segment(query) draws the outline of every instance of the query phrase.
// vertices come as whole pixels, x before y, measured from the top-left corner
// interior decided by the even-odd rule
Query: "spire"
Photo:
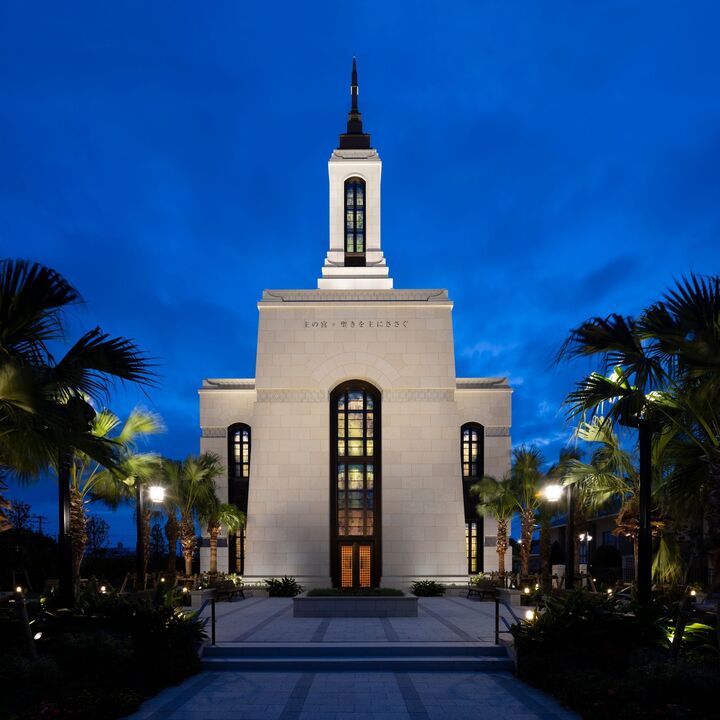
[[[358,95],[359,91],[358,84],[356,59],[353,58],[351,78],[351,108],[348,114],[346,133],[340,135],[340,140],[339,149],[370,149],[370,135],[363,132],[362,117],[358,107]]]

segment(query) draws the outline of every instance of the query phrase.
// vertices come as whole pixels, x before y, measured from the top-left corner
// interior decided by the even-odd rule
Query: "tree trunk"
[[[529,560],[532,535],[535,524],[535,515],[533,510],[524,510],[521,514],[521,522],[520,573],[521,577],[527,577],[529,574]]]
[[[70,520],[69,537],[72,548],[72,557],[73,583],[76,593],[79,585],[81,563],[84,555],[88,540],[86,529],[86,518],[83,498],[79,490],[73,484],[70,488]]]
[[[180,539],[185,566],[185,575],[189,577],[192,573],[192,562],[195,549],[196,540],[194,523],[192,515],[184,512],[181,516],[180,527]]]
[[[502,520],[498,519],[497,528],[497,533],[496,546],[498,557],[498,572],[501,577],[505,575],[505,557],[508,546],[508,520],[504,519]]]
[[[210,566],[209,570],[210,574],[217,574],[217,552],[218,538],[220,530],[220,524],[215,522],[210,522],[208,525],[208,529],[210,548]]]
[[[632,539],[633,546],[634,566],[634,579],[636,586],[638,581],[638,559],[639,553],[638,540],[638,536],[633,536]]]
[[[179,531],[177,519],[174,512],[168,514],[165,526],[165,534],[168,541],[168,572],[176,572],[178,531]]]

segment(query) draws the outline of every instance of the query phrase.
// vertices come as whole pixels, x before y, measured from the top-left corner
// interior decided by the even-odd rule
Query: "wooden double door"
[[[340,541],[338,545],[339,577],[341,588],[369,588],[377,586],[377,580],[375,576],[373,542],[361,541]]]

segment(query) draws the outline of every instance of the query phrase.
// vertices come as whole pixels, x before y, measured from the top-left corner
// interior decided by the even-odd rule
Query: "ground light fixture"
[[[530,609],[525,612],[525,620],[529,622],[534,620],[536,616],[536,614],[535,610]]]

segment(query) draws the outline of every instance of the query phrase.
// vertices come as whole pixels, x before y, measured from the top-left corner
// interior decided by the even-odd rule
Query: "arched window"
[[[365,238],[365,210],[366,204],[365,181],[358,177],[352,177],[345,181],[345,266],[365,266],[365,253],[366,249]]]
[[[243,423],[235,423],[228,428],[228,502],[235,505],[247,515],[250,469],[251,441],[251,427]],[[229,571],[244,574],[245,549],[246,529],[244,528],[229,538]]]
[[[478,423],[471,422],[463,425],[461,429],[461,461],[466,529],[466,547],[468,574],[475,574],[482,571],[482,545],[484,538],[484,527],[483,518],[478,516],[476,509],[477,498],[469,492],[471,486],[482,478],[484,474],[484,427]]]
[[[332,445],[331,498],[331,565],[334,584],[339,587],[373,587],[379,585],[380,571],[380,456],[380,397],[376,389],[362,381],[353,381],[336,388],[331,395],[331,441]]]

